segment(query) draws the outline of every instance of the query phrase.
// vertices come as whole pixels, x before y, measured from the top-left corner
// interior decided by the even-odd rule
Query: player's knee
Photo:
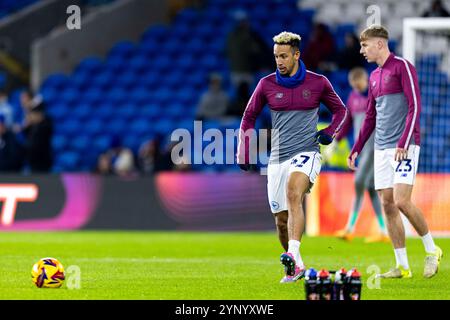
[[[405,214],[407,213],[410,202],[408,199],[400,198],[396,199],[395,200],[395,204],[399,210],[403,212]]]
[[[295,204],[296,205],[301,202],[302,197],[302,193],[298,190],[298,188],[288,186],[287,190],[287,194],[286,194],[288,202],[291,204]]]
[[[387,215],[391,210],[390,209],[396,206],[396,204],[392,198],[381,197],[381,201],[384,211],[385,211]]]

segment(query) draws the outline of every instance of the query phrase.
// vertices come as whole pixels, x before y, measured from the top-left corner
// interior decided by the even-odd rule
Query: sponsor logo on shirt
[[[311,97],[311,91],[308,89],[304,89],[302,93],[303,98],[307,100],[308,99]]]
[[[277,93],[275,97],[277,99],[282,99],[284,96],[284,94],[282,93]]]
[[[375,87],[376,85],[376,80],[372,82],[372,87]]]

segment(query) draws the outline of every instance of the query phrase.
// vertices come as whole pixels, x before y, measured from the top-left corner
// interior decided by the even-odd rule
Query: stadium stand
[[[112,47],[104,61],[90,56],[79,64],[70,76],[55,74],[46,79],[40,90],[48,107],[48,111],[55,123],[55,134],[53,140],[55,159],[54,171],[91,171],[95,166],[96,156],[106,149],[112,137],[118,135],[122,137],[125,144],[136,153],[140,144],[150,137],[162,137],[165,142],[168,134],[177,128],[192,128],[196,107],[200,97],[207,87],[209,73],[218,72],[223,76],[225,89],[232,97],[235,93],[229,81],[229,67],[224,52],[226,36],[233,26],[232,15],[237,9],[248,12],[251,25],[270,46],[273,35],[286,29],[300,33],[306,43],[315,21],[324,21],[328,23],[338,48],[342,47],[345,33],[349,32],[357,34],[365,22],[357,19],[365,3],[356,5],[345,0],[311,0],[296,1],[210,0],[202,10],[187,8],[179,12],[169,26],[161,25],[151,27],[143,33],[139,43],[122,41]],[[423,129],[441,125],[446,127],[446,137],[441,137],[442,131],[431,132],[425,136],[423,157],[429,157],[432,164],[431,169],[427,158],[428,169],[434,171],[449,171],[449,150],[441,150],[438,156],[432,152],[435,139],[450,139],[450,126],[444,124],[450,117],[448,111],[439,107],[448,103],[449,92],[439,92],[433,81],[448,84],[448,75],[438,70],[438,65],[429,62],[436,58],[426,56],[417,62],[423,103]],[[413,13],[409,2],[391,0],[381,4],[389,10],[388,25]],[[325,72],[344,101],[350,92],[345,69]],[[239,127],[239,118],[216,125],[222,130]],[[10,101],[17,113],[21,112],[19,104],[19,89],[10,96]],[[399,39],[393,26],[394,38],[390,45],[395,52]],[[214,166],[214,170],[237,170],[236,166]],[[204,165],[194,166],[194,170],[212,170]],[[344,20],[349,16],[359,24],[350,24]],[[421,1],[414,1],[416,5],[424,7]],[[425,61],[427,70],[421,67]],[[258,73],[257,79],[265,75]]]

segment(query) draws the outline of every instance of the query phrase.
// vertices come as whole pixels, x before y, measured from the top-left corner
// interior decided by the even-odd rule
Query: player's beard
[[[284,67],[284,72],[279,69],[278,69],[280,73],[283,77],[289,77],[292,72],[292,71],[294,68],[294,66],[290,67],[292,68]]]

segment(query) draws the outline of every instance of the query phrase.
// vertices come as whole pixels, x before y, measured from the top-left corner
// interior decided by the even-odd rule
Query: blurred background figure
[[[323,66],[323,64],[330,61],[334,52],[335,48],[334,40],[332,35],[329,31],[327,26],[322,23],[316,23],[313,29],[311,38],[305,49],[301,54],[301,57],[305,64],[308,69],[313,70],[319,69],[323,70],[327,68]]]
[[[234,13],[234,17],[236,25],[227,36],[226,45],[226,53],[230,66],[230,76],[232,84],[236,89],[242,82],[246,82],[251,87],[254,83],[254,73],[259,70],[269,68],[273,65],[273,60],[272,55],[268,55],[266,52],[271,52],[261,36],[252,29],[246,12],[238,10]]]
[[[160,160],[158,163],[157,171],[173,171],[184,172],[192,170],[191,159],[185,154],[179,154],[174,151],[175,146],[180,142],[169,142],[162,152]]]
[[[1,90],[0,91],[0,115],[4,117],[4,125],[6,125],[6,127],[11,128],[13,124],[13,111],[12,107],[9,103],[8,101],[8,97],[5,91]]]
[[[345,33],[345,46],[337,53],[337,57],[336,61],[339,69],[349,70],[356,67],[364,67],[365,63],[364,57],[359,53],[360,49],[359,39],[352,33]]]
[[[4,115],[0,115],[0,172],[20,172],[23,166],[24,160],[24,153],[23,146],[19,142],[17,138],[13,132],[8,128]]]
[[[53,158],[51,141],[53,133],[53,124],[51,119],[46,115],[43,103],[39,99],[30,101],[26,103],[27,112],[25,122],[22,129],[22,133],[25,140],[26,160],[30,170],[33,173],[39,173],[50,172],[53,164]]]
[[[227,108],[227,115],[229,116],[240,117],[242,116],[245,109],[250,98],[250,88],[248,83],[246,82],[242,82],[238,85],[236,93],[235,98],[231,100]]]
[[[380,234],[370,235],[365,242],[390,242],[383,217],[382,208],[377,192],[374,187],[374,135],[373,133],[361,153],[359,160],[359,164],[354,177],[355,198],[351,209],[346,227],[342,230],[338,231],[336,235],[341,238],[348,241],[352,240],[356,223],[361,211],[364,195],[366,190],[368,191],[373,209],[375,213],[380,230]],[[368,74],[364,68],[353,68],[348,75],[349,83],[353,90],[347,100],[348,114],[342,130],[337,135],[334,142],[330,145],[328,150],[333,150],[338,142],[348,134],[353,124],[353,133],[356,138],[358,136],[366,114],[368,81]]]
[[[151,175],[159,170],[160,163],[159,162],[160,158],[159,153],[159,141],[156,139],[150,139],[141,144],[138,153],[138,166],[141,174],[146,175]]]
[[[122,177],[129,177],[134,175],[136,169],[134,156],[132,151],[128,148],[123,146],[122,143],[118,137],[114,137],[112,141],[108,150],[100,155],[98,159],[97,169],[97,173],[104,175],[116,175]]]
[[[423,13],[422,17],[450,17],[450,13],[448,11],[445,7],[441,0],[434,0],[431,5],[429,9]]]
[[[207,91],[201,96],[199,104],[197,108],[196,119],[199,120],[218,120],[225,116],[227,107],[229,102],[229,98],[227,93],[223,90],[222,85],[222,78],[220,74],[214,73],[209,76],[209,86]]]

